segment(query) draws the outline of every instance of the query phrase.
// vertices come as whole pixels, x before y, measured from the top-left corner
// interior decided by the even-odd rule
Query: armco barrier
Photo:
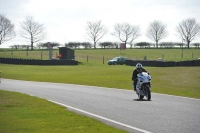
[[[183,61],[178,62],[174,61],[155,61],[151,60],[153,61],[136,60],[126,60],[126,64],[125,62],[126,65],[134,66],[138,63],[140,63],[145,66],[149,66],[160,67],[169,67],[184,66],[200,66],[200,60]]]
[[[26,59],[14,58],[0,57],[0,63],[11,64],[15,64],[32,65],[78,65],[78,61],[68,59],[56,60],[48,60],[30,59]],[[126,65],[134,66],[138,63],[142,63],[145,66],[163,67],[167,67],[184,66],[200,66],[200,60],[182,61],[178,62],[172,61],[160,61],[146,60],[148,61],[140,60],[126,60]]]
[[[15,64],[30,65],[78,65],[78,61],[68,59],[56,60],[46,60],[30,59],[26,59],[14,58],[0,57],[0,63],[9,64]]]

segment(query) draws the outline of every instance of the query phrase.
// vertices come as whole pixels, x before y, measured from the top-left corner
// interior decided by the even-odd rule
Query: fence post
[[[28,50],[27,48],[26,56],[28,56]]]
[[[104,55],[103,57],[103,65],[104,63]]]
[[[41,52],[41,61],[42,59],[42,50]]]
[[[87,63],[88,61],[88,54],[87,56]]]

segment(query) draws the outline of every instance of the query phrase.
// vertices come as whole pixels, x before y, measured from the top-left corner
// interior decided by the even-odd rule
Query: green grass
[[[163,60],[168,61],[173,61],[190,60],[194,60],[200,58],[200,50],[198,49],[184,49],[183,52],[183,59],[181,55],[182,54],[182,50],[180,49],[128,49],[120,51],[119,49],[98,49],[94,50],[77,50],[75,51],[77,55],[77,56],[84,57],[87,55],[92,58],[93,57],[97,59],[99,58],[101,61],[103,55],[107,60],[112,58],[116,56],[125,56],[129,58],[129,59],[138,60],[143,60],[145,56],[146,56],[148,60],[156,60],[159,58],[163,58]]]
[[[23,80],[35,81],[46,82],[65,83],[86,85],[107,87],[132,90],[131,82],[131,77],[134,67],[130,66],[122,65],[95,65],[89,64],[74,66],[42,66],[20,65],[14,65],[0,64],[0,71],[2,71],[2,76],[3,78]],[[145,67],[151,74],[153,79],[152,80],[152,92],[167,94],[196,98],[200,98],[200,67]]]
[[[183,59],[181,55],[183,50],[179,49],[128,49],[120,51],[119,49],[90,49],[84,50],[86,49],[81,49],[75,50],[75,56],[76,60],[86,62],[88,56],[88,62],[92,62],[94,63],[98,62],[102,63],[103,58],[103,56],[105,61],[111,59],[116,56],[124,56],[134,60],[143,60],[145,56],[146,56],[148,60],[156,60],[159,58],[163,58],[163,60],[168,61],[174,61],[191,60],[195,60],[199,58],[200,58],[200,50],[198,49],[190,48],[192,49],[184,49],[183,52]],[[48,50],[36,50],[32,51],[28,51],[28,55],[26,51],[12,51],[14,52],[8,51],[0,51],[0,57],[10,57],[25,58],[29,58],[42,59],[48,59],[49,55]],[[53,50],[53,57],[55,58],[57,54],[58,56],[59,51],[57,50]]]
[[[0,90],[0,132],[3,133],[125,133],[125,131],[119,130],[112,127],[104,124],[99,121],[68,111],[66,108],[47,101],[43,99],[38,98],[29,96],[24,94],[13,92],[4,91]]]

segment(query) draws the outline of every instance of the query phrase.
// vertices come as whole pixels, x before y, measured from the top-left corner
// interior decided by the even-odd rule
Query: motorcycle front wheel
[[[145,97],[143,96],[138,94],[138,98],[141,100]]]
[[[146,92],[146,97],[148,101],[151,100],[151,92],[149,87],[147,87]]]

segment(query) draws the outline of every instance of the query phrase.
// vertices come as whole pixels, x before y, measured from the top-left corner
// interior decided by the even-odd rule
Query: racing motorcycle
[[[144,72],[141,72],[137,74],[138,80],[137,84],[136,85],[136,94],[137,94],[139,99],[143,99],[144,97],[145,95],[148,101],[149,100],[151,99],[151,89],[150,91],[151,85],[151,79],[152,79],[150,75],[148,73]]]

